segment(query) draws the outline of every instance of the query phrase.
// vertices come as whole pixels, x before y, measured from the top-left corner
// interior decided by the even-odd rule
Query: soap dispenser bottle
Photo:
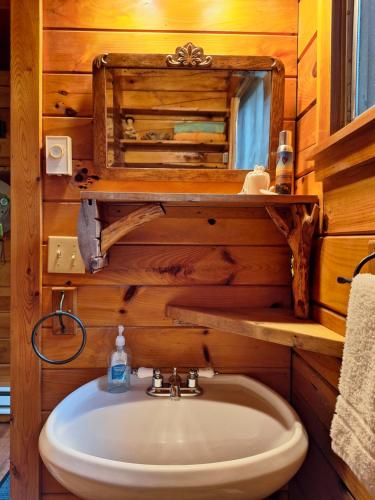
[[[116,349],[111,353],[108,374],[108,391],[114,393],[126,392],[130,387],[131,363],[129,351],[125,345],[125,338],[123,334],[125,329],[123,325],[118,325],[118,335],[116,338]]]
[[[277,150],[276,179],[276,194],[292,194],[293,190],[293,152],[291,131],[287,130],[282,130],[279,135],[279,146]]]

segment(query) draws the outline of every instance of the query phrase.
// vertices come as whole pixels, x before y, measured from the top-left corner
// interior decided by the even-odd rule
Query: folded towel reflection
[[[339,386],[339,395],[337,399],[335,414],[331,425],[332,448],[347,464],[368,489],[370,493],[375,494],[375,275],[365,274],[360,274],[353,279],[349,301],[346,334],[342,365]]]
[[[210,378],[214,377],[215,373],[213,369],[211,368],[199,368],[198,371],[198,376],[201,377]]]
[[[153,375],[153,368],[143,367],[139,367],[137,371],[137,377],[139,378],[143,378],[152,377]]]

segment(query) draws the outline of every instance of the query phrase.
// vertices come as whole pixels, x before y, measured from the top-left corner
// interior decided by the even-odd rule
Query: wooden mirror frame
[[[271,71],[271,110],[269,152],[269,170],[272,179],[274,174],[279,133],[283,126],[285,73],[284,66],[280,60],[272,57],[258,56],[227,56],[217,55],[209,56],[205,55],[202,48],[196,47],[190,42],[182,47],[177,47],[175,54],[135,54],[117,53],[103,54],[96,57],[93,62],[93,94],[94,146],[94,164],[101,178],[116,180],[131,178],[136,179],[181,180],[187,177],[194,177],[197,181],[200,176],[204,179],[217,177],[223,180],[241,180],[249,170],[241,169],[219,169],[212,171],[207,175],[209,169],[167,168],[144,167],[134,168],[114,168],[108,167],[107,158],[108,145],[107,132],[106,77],[106,69],[172,69],[176,71],[180,69],[196,69],[202,71],[222,70]]]

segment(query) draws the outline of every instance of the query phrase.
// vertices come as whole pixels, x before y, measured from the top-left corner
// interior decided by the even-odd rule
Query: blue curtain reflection
[[[256,164],[268,166],[269,146],[270,114],[271,72],[262,71],[264,72],[252,72],[249,78],[251,78],[251,84],[240,100],[238,112],[236,143],[236,161],[235,168],[240,169],[253,169]]]

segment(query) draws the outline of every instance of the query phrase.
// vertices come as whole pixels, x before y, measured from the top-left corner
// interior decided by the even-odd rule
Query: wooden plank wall
[[[173,0],[155,4],[134,0],[113,3],[113,10],[110,1],[44,0],[43,118],[44,134],[69,135],[73,138],[73,158],[80,177],[71,181],[60,178],[43,178],[44,255],[43,300],[45,312],[51,311],[51,287],[57,285],[78,286],[78,313],[88,325],[88,345],[83,355],[67,368],[42,367],[42,410],[44,418],[62,398],[77,386],[105,372],[108,353],[113,343],[118,322],[126,325],[135,365],[171,367],[214,366],[221,371],[248,373],[265,382],[288,398],[290,385],[290,349],[230,335],[224,332],[173,325],[163,314],[167,302],[197,305],[252,305],[257,306],[288,305],[290,301],[289,251],[263,209],[252,209],[169,208],[166,217],[134,231],[129,237],[127,245],[119,244],[111,252],[111,267],[95,276],[49,275],[46,270],[46,243],[48,235],[76,235],[75,223],[78,210],[79,188],[92,170],[92,122],[91,65],[93,58],[101,52],[173,53],[176,46],[190,41],[205,48],[206,54],[273,55],[282,59],[286,68],[286,125],[294,130],[296,110],[297,34],[297,0],[259,0],[222,2],[193,0],[178,4]],[[63,356],[76,345],[74,339],[53,336],[46,328],[43,346],[47,354]],[[193,185],[187,181],[183,184],[171,183],[169,188],[188,191],[210,189],[238,192],[239,184]],[[64,491],[44,470],[42,489],[44,498],[65,499]],[[108,220],[123,214],[123,208],[113,206],[106,215]],[[128,184],[128,189],[142,189],[142,180]],[[156,185],[144,184],[143,189],[157,189]],[[168,189],[164,182],[161,189]]]
[[[0,180],[9,183],[10,163],[10,102],[9,79],[9,63],[10,23],[9,2],[0,1],[0,120],[5,122],[7,133],[5,138],[0,138]],[[10,336],[10,237],[8,233],[5,243],[5,262],[0,262],[0,385],[9,385]],[[1,416],[0,421],[5,417]]]
[[[322,184],[315,181],[314,163],[305,158],[318,141],[317,104],[317,84],[320,74],[317,65],[317,45],[320,41],[318,27],[318,0],[299,0],[298,64],[296,167],[296,193],[320,194],[323,209],[319,233],[316,239],[312,266],[313,312],[317,320],[341,334],[345,334],[345,318],[347,307],[349,286],[336,283],[337,276],[351,276],[355,266],[361,258],[368,254],[368,241],[375,238],[374,216],[375,200],[373,195],[375,185],[374,166],[370,165],[339,177],[333,177]],[[345,464],[332,452],[329,431],[336,401],[340,364],[337,359],[299,351],[292,354],[292,403],[301,417],[310,435],[310,448],[307,460],[290,486],[291,500],[327,498],[341,499],[369,499],[370,497]]]

